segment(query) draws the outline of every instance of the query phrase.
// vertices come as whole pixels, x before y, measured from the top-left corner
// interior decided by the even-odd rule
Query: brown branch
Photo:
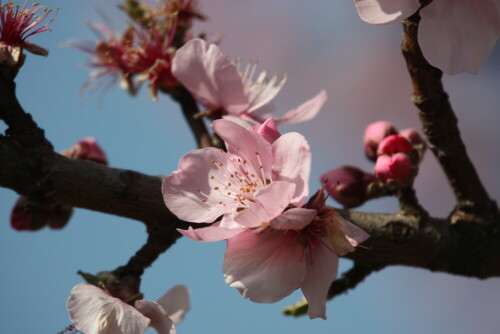
[[[212,140],[210,135],[204,123],[202,118],[195,118],[194,116],[199,113],[199,110],[196,101],[190,93],[183,87],[179,85],[170,93],[171,97],[180,104],[184,115],[187,122],[190,127],[192,132],[195,137],[198,147],[199,148],[204,148],[212,146]]]
[[[383,266],[376,267],[372,265],[367,265],[355,262],[353,266],[350,270],[343,274],[331,284],[327,296],[327,300],[330,300],[339,295],[346,293],[350,290],[355,288],[359,284],[363,282],[370,274],[383,268]],[[306,314],[308,310],[308,302],[304,299],[284,309],[283,312],[286,315],[297,316],[301,316]]]
[[[449,181],[457,201],[457,206],[452,222],[464,220],[472,221],[481,218],[486,221],[491,221],[492,217],[497,216],[498,212],[495,202],[491,200],[480,179],[468,155],[457,125],[458,122],[442,84],[442,72],[428,63],[425,59],[419,47],[417,36],[420,17],[417,13],[403,22],[404,31],[403,40],[401,47],[413,85],[413,94],[412,99],[419,111],[419,115],[423,126],[423,131],[427,137],[430,147],[443,169]]]

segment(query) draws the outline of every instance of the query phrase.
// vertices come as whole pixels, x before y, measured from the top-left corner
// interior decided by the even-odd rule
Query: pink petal
[[[154,328],[160,334],[175,334],[176,332],[175,327],[173,321],[169,317],[167,311],[158,303],[150,301],[144,300],[137,300],[135,304],[136,309],[151,320],[150,327]]]
[[[259,303],[273,303],[289,295],[300,286],[306,274],[306,264],[303,254],[303,248],[296,240],[297,234],[291,230],[286,233],[268,228],[258,233],[248,230],[228,240],[223,269],[225,276],[225,280],[227,284],[238,289],[243,297]]]
[[[191,239],[202,242],[211,242],[223,240],[230,238],[240,233],[245,230],[242,228],[238,229],[232,228],[227,228],[219,227],[220,222],[219,222],[207,227],[196,229],[190,227],[186,230],[177,229],[181,234]]]
[[[236,67],[226,55],[222,53],[215,44],[209,44],[200,39],[193,39],[187,43],[177,51],[172,61],[172,74],[194,95],[208,108],[223,108],[230,113],[239,114],[248,108],[248,99],[245,95],[242,80]]]
[[[338,256],[326,247],[318,240],[313,246],[307,266],[307,274],[301,288],[305,297],[309,304],[308,313],[310,318],[322,318],[326,320],[326,300],[328,291],[331,284],[337,276],[339,261]],[[322,242],[329,243],[326,239]]]
[[[229,211],[235,206],[234,201],[230,200],[219,191],[214,189],[220,183],[226,183],[228,176],[226,170],[219,168],[218,164],[222,164],[225,169],[230,164],[229,155],[214,148],[206,148],[201,150],[197,150],[187,153],[179,162],[179,169],[163,179],[162,190],[165,203],[169,209],[180,219],[192,222],[211,222],[223,214]],[[219,205],[220,201],[227,205]]]
[[[165,309],[169,316],[172,320],[174,324],[178,324],[183,320],[185,315],[191,308],[189,298],[189,290],[186,286],[182,285],[177,285],[173,287],[157,301]]]
[[[354,0],[360,18],[366,22],[372,24],[387,24],[402,20],[411,15],[419,9],[420,5],[418,0]]]
[[[313,119],[319,112],[326,101],[328,96],[325,90],[322,90],[321,92],[311,99],[305,102],[295,109],[291,110],[281,117],[276,119],[276,124],[280,125],[286,123],[297,123],[307,121]]]
[[[356,225],[345,219],[336,212],[336,220],[342,227],[347,239],[353,247],[357,247],[360,244],[368,239],[370,235],[362,229]]]
[[[253,119],[256,123],[261,123],[272,116],[275,112],[276,108],[273,102],[270,102],[255,110],[254,110],[250,113],[244,113],[249,117]]]
[[[500,3],[489,0],[457,0],[451,1],[435,0],[420,11],[421,19],[418,38],[423,54],[430,64],[440,69],[447,74],[457,74],[464,71],[471,73],[476,73],[489,56],[500,36]]]
[[[226,144],[227,151],[242,158],[242,160],[246,160],[253,168],[256,175],[266,179],[270,178],[271,174],[273,160],[271,144],[269,143],[254,131],[246,129],[236,123],[226,120],[217,120],[212,123],[212,126],[217,134],[221,137]],[[267,180],[261,180],[265,182]]]
[[[116,298],[112,297],[102,290],[90,284],[82,283],[74,287],[71,292],[67,302],[67,306],[70,319],[78,330],[88,333],[138,334],[145,331],[151,321],[133,307]]]
[[[291,183],[282,181],[275,181],[265,187],[260,189],[254,194],[255,202],[235,216],[234,220],[239,224],[250,228],[257,227],[264,223],[269,223],[271,220],[280,215],[289,204],[292,197],[295,191],[295,185]]]
[[[290,203],[298,207],[302,206],[306,199],[309,191],[308,185],[311,166],[311,154],[309,146],[305,138],[301,135],[297,133],[288,133],[283,135],[274,142],[272,146],[274,159],[273,168],[273,179],[278,180],[287,181],[296,184],[295,193]]]
[[[278,130],[276,126],[276,124],[273,118],[268,118],[261,124],[256,125],[252,127],[252,130],[256,132],[262,136],[265,140],[272,144],[275,141],[281,136],[281,134]]]
[[[298,208],[293,208],[284,212],[280,215],[273,219],[270,223],[271,227],[278,230],[289,230],[287,229],[296,230],[300,230],[311,223],[311,221],[315,218],[317,214],[317,210],[312,209]]]

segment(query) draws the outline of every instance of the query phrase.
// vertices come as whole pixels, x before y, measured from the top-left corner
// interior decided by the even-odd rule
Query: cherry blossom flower
[[[228,153],[212,148],[192,151],[184,156],[179,163],[179,170],[163,179],[163,193],[166,206],[181,219],[193,222],[211,222],[222,216],[221,220],[208,227],[197,229],[179,230],[183,235],[198,241],[215,241],[227,239],[227,248],[223,268],[226,283],[238,289],[244,297],[256,302],[271,303],[282,299],[300,287],[309,303],[309,314],[311,318],[326,318],[326,299],[328,288],[337,275],[338,267],[338,257],[354,250],[355,246],[368,238],[368,234],[345,220],[333,210],[324,206],[324,196],[304,205],[308,190],[307,186],[310,170],[310,149],[304,138],[299,133],[287,133],[269,141],[259,134],[259,128],[252,131],[228,120],[218,120],[213,123],[214,130],[226,143]]]
[[[33,54],[47,56],[49,51],[27,40],[30,36],[50,30],[48,27],[56,17],[56,15],[47,22],[43,23],[52,11],[34,2],[30,9],[27,6],[28,1],[26,0],[22,6],[15,5],[12,1],[5,4],[0,0],[0,63],[7,61],[13,65],[17,63],[23,50],[27,50]]]
[[[383,139],[390,135],[396,134],[397,132],[394,126],[390,122],[384,121],[378,121],[368,125],[365,130],[363,139],[364,143],[365,154],[370,160],[375,161],[377,156],[377,152],[378,146]]]
[[[434,0],[420,10],[421,20],[419,26],[418,40],[423,53],[430,64],[440,69],[447,74],[457,74],[464,71],[471,73],[477,73],[479,69],[486,60],[493,49],[500,34],[500,3],[496,0]],[[365,21],[372,24],[387,24],[402,20],[419,10],[421,3],[417,0],[354,0],[359,16]]]
[[[267,71],[263,71],[256,75],[257,69],[257,63],[249,63],[242,71],[240,60],[233,61],[226,55],[221,52],[217,45],[208,43],[201,39],[193,39],[188,42],[176,52],[172,62],[172,73],[195,97],[203,105],[209,109],[209,113],[227,115],[244,119],[253,125],[260,123],[271,116],[274,108],[271,102],[281,89],[286,81],[286,75],[280,77],[276,72],[269,77]],[[282,116],[274,119],[277,124],[302,122],[313,118],[320,110],[327,98],[326,91],[321,91],[318,95]]]
[[[87,334],[141,334],[149,327],[153,328],[160,334],[176,334],[175,324],[182,320],[186,312],[190,310],[189,299],[189,292],[186,287],[181,285],[175,286],[156,302],[141,300],[135,301],[135,307],[119,299],[112,296],[107,292],[91,284],[81,283],[73,287],[67,302],[69,317],[77,329]]]

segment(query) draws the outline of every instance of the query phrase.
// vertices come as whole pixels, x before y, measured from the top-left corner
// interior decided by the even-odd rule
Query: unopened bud
[[[260,134],[265,140],[272,144],[275,141],[281,136],[280,132],[277,129],[275,122],[273,118],[269,118],[260,125],[255,125],[252,129],[256,132]]]
[[[422,160],[424,154],[427,147],[427,144],[425,140],[420,134],[417,130],[409,128],[400,131],[399,134],[404,137],[411,143],[418,154],[419,162]]]
[[[414,175],[413,168],[413,164],[409,156],[403,153],[397,153],[391,156],[387,155],[378,156],[375,167],[375,171],[379,179],[383,182],[389,184],[407,185],[411,184]]]
[[[387,137],[381,141],[377,151],[378,155],[392,155],[397,153],[401,153],[410,154],[414,151],[413,146],[405,137],[396,134]]]
[[[348,208],[358,206],[366,202],[368,185],[375,180],[375,176],[353,166],[342,166],[342,167],[334,169],[322,175],[321,180],[329,194],[338,202]]]
[[[375,161],[377,157],[377,153],[378,147],[381,141],[385,138],[389,136],[397,133],[397,132],[393,125],[386,121],[379,121],[370,124],[366,128],[364,134],[364,147],[366,156],[371,160]]]
[[[21,196],[16,202],[13,208],[10,219],[12,228],[13,228],[19,231],[35,231],[47,226],[53,229],[62,229],[67,223],[72,214],[72,207],[60,203],[38,204],[32,203],[30,199],[25,196]]]
[[[62,153],[64,155],[71,158],[84,160],[88,160],[96,162],[102,164],[107,165],[108,163],[106,156],[104,152],[98,144],[94,138],[87,138],[79,141],[68,150]]]

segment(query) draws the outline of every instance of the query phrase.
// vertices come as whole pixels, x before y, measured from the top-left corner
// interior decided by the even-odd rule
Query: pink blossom
[[[413,174],[413,165],[409,157],[402,153],[397,153],[391,156],[385,155],[378,157],[375,167],[375,170],[379,179],[385,183],[393,181],[404,184],[408,184],[412,180]]]
[[[395,153],[402,153],[409,154],[414,151],[412,144],[404,137],[400,135],[396,134],[387,137],[383,139],[379,146],[377,151],[378,155],[386,154],[387,155],[391,155]]]
[[[112,296],[107,292],[91,284],[83,283],[75,286],[71,292],[67,302],[69,316],[76,329],[88,334],[141,334],[149,327],[156,329],[159,334],[175,334],[176,330],[174,325],[183,319],[184,314],[189,310],[189,293],[186,287],[179,285],[174,287],[156,302],[141,300],[135,301],[135,307],[128,304],[119,299]]]
[[[267,71],[262,71],[256,77],[257,63],[250,63],[241,71],[241,62],[237,60],[233,62],[229,57],[221,52],[217,45],[208,43],[200,39],[192,39],[177,51],[172,62],[172,73],[196,98],[200,103],[213,112],[218,111],[223,114],[241,118],[253,124],[260,123],[272,115],[274,108],[271,102],[281,89],[286,81],[286,75],[280,77],[275,73],[269,77]],[[303,122],[312,119],[320,110],[327,98],[326,91],[321,91],[320,93],[297,108],[276,119],[276,124]]]
[[[382,140],[388,136],[392,135],[397,133],[395,127],[390,123],[386,121],[379,121],[369,124],[366,128],[364,134],[364,147],[366,156],[371,160],[375,161],[377,156],[377,152],[378,146]]]
[[[47,56],[49,51],[26,40],[30,36],[50,30],[48,27],[56,17],[56,15],[49,21],[43,23],[52,11],[45,8],[37,3],[34,3],[31,8],[27,8],[27,0],[24,3],[22,7],[16,5],[12,2],[3,5],[1,0],[0,1],[0,63],[6,60],[14,64],[18,62],[18,58],[22,52],[23,49],[35,54]]]
[[[255,125],[252,129],[258,133],[266,140],[271,144],[275,142],[281,135],[276,126],[276,124],[273,118],[269,118],[263,123],[259,125]]]
[[[325,318],[327,290],[338,272],[338,256],[354,250],[355,246],[369,237],[365,232],[340,217],[334,210],[324,207],[324,201],[317,201],[303,205],[309,189],[307,185],[310,169],[310,152],[306,140],[296,132],[282,135],[273,142],[266,140],[257,133],[226,120],[218,120],[213,123],[214,130],[225,141],[228,153],[211,148],[190,152],[181,159],[178,170],[163,181],[163,192],[166,206],[181,219],[193,222],[210,222],[222,216],[221,220],[208,227],[197,229],[179,230],[183,235],[198,241],[214,241],[227,239],[227,248],[223,268],[226,283],[238,289],[244,297],[256,302],[269,303],[280,300],[300,287],[309,303],[309,314],[311,318],[320,317]]]
[[[96,141],[95,138],[90,137],[79,141],[68,150],[61,153],[71,158],[78,159],[93,161],[102,164],[107,165],[108,163],[105,153]]]
[[[471,73],[476,73],[492,51],[500,34],[500,5],[497,0],[434,0],[420,10],[421,20],[419,26],[418,40],[423,53],[430,64],[441,69],[446,74],[457,74],[464,71]],[[372,24],[385,24],[403,20],[419,10],[421,3],[417,0],[354,0],[358,13],[363,20]]]
[[[367,173],[357,167],[351,166],[344,166],[328,171],[321,176],[321,180],[330,196],[346,207],[355,207],[363,204],[366,200],[368,187],[371,182],[375,180],[375,176],[373,174]]]

